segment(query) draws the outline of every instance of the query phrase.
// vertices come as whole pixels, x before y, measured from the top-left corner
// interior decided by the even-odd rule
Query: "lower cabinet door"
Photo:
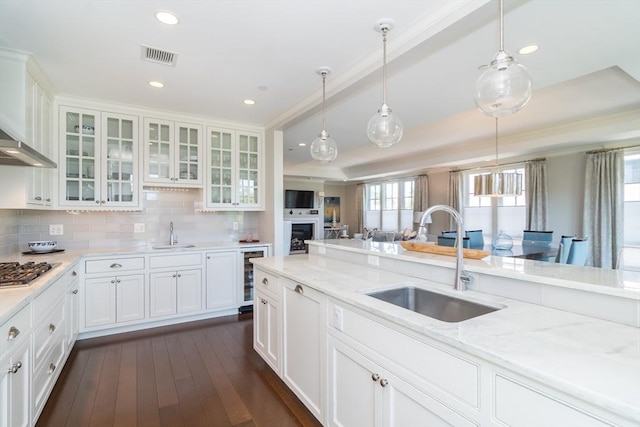
[[[329,400],[327,407],[329,411],[328,417],[328,425],[333,426],[349,427],[354,426],[374,426],[379,423],[382,415],[380,405],[375,404],[379,398],[380,391],[376,384],[380,377],[380,371],[377,365],[330,335],[328,341],[328,390]]]
[[[206,309],[220,309],[237,308],[238,280],[238,269],[237,252],[212,252],[206,254]]]
[[[0,360],[0,427],[25,427],[30,425],[29,409],[30,407],[29,395],[30,383],[30,349],[28,341],[11,353]]]
[[[150,291],[150,317],[158,317],[176,314],[177,310],[176,292],[177,272],[163,272],[150,274],[149,293]]]
[[[187,313],[201,310],[202,306],[202,269],[194,269],[192,270],[188,270],[178,271],[176,294],[177,302],[176,304],[178,313]]]
[[[142,319],[146,316],[144,310],[145,304],[144,279],[144,275],[140,275],[122,276],[118,276],[116,280],[117,288],[117,301],[116,318],[117,322],[125,322]]]
[[[254,305],[254,348],[272,368],[276,373],[280,374],[280,335],[279,304],[267,296],[257,292],[255,296]]]
[[[107,278],[96,278],[86,279],[85,284],[85,311],[84,315],[85,319],[85,327],[90,328],[105,325],[116,324],[116,288],[115,277],[109,277]]]

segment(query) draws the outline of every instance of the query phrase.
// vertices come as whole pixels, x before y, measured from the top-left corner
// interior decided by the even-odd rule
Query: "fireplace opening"
[[[290,252],[291,254],[300,253],[308,253],[308,245],[304,243],[306,239],[307,240],[313,239],[313,233],[314,223],[301,223],[297,224],[291,224],[291,233]]]

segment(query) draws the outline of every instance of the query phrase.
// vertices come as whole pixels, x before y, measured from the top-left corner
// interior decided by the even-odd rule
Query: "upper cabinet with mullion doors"
[[[260,133],[208,127],[206,143],[206,181],[204,193],[205,198],[204,203],[206,209],[225,210],[263,210],[264,178],[263,155],[264,147]]]
[[[169,186],[190,187],[202,187],[202,126],[198,125],[151,118],[144,118],[144,183],[152,185],[160,184]]]
[[[138,145],[138,117],[133,116],[60,106],[60,183],[59,202],[60,206],[79,208],[116,209],[139,208]]]

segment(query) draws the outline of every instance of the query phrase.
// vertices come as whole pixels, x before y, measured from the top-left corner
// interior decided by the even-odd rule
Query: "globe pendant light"
[[[391,110],[386,101],[386,47],[387,35],[393,25],[391,20],[379,20],[374,26],[375,30],[382,33],[383,39],[383,101],[382,105],[376,114],[369,120],[367,128],[367,135],[370,141],[379,147],[384,148],[392,146],[398,143],[402,137],[403,133],[403,125],[398,116]]]
[[[498,119],[496,116],[495,121],[496,134],[495,165],[495,170],[490,173],[478,175],[474,176],[474,196],[481,196],[500,197],[509,196],[514,196],[521,195],[522,191],[522,175],[517,173],[500,172],[498,168]]]
[[[526,68],[517,62],[510,53],[504,50],[504,23],[503,0],[500,0],[500,49],[493,58],[490,64],[477,81],[474,96],[474,100],[479,109],[486,115],[494,117],[504,117],[515,113],[525,106],[531,98],[532,92],[532,81],[529,73]]]
[[[316,69],[316,72],[322,76],[323,88],[322,119],[322,129],[319,135],[312,143],[310,149],[311,155],[314,160],[329,162],[333,161],[337,156],[338,151],[336,142],[329,135],[326,130],[325,109],[325,94],[326,76],[332,71],[327,67],[326,67]]]

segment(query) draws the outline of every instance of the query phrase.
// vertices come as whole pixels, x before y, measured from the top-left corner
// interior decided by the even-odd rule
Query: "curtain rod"
[[[460,169],[455,169],[449,171],[451,172],[463,172],[477,170],[484,170],[491,169],[496,167],[501,168],[504,166],[521,165],[525,164],[529,162],[540,161],[546,160],[546,158],[538,158],[534,159],[520,161],[507,163],[501,163],[497,165],[485,166],[477,166],[472,168]]]
[[[640,148],[640,145],[633,145],[629,146],[613,148],[605,148],[597,150],[589,151],[586,152],[586,154],[592,154],[606,152],[613,151],[617,151],[621,150],[630,149]]]

